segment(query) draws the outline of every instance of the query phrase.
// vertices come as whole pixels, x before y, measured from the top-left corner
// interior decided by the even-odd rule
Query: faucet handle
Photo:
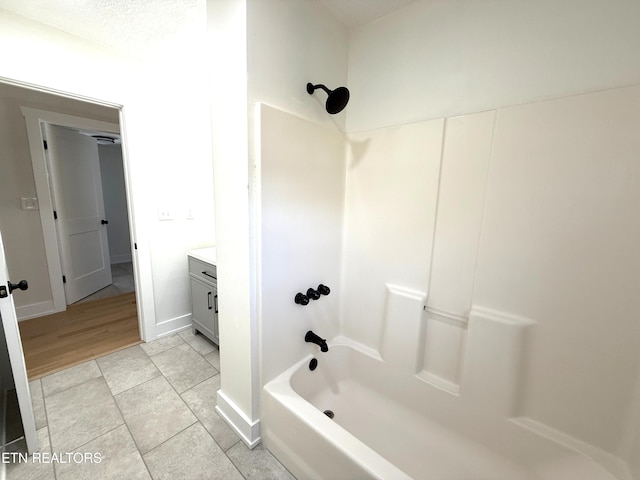
[[[309,288],[306,293],[306,295],[309,299],[314,300],[316,300],[320,298],[320,293],[317,291],[311,288]]]
[[[295,295],[294,301],[296,304],[303,305],[303,306],[308,304],[309,302],[309,298],[305,295],[299,292]]]
[[[324,285],[325,284],[320,284],[317,289],[317,292],[322,295],[329,295],[330,293],[330,288]]]

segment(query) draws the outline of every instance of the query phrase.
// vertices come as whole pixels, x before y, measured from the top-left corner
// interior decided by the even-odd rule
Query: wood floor
[[[29,381],[35,379],[141,342],[138,327],[135,293],[126,293],[113,297],[69,306],[66,311],[25,321],[19,322],[23,348]]]

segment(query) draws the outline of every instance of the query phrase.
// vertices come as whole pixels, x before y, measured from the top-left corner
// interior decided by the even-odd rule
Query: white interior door
[[[4,331],[15,387],[19,405],[28,452],[32,453],[38,449],[38,444],[34,417],[26,368],[13,299],[8,287],[9,280],[1,234],[0,235],[0,317]]]
[[[68,128],[49,124],[44,124],[44,132],[48,147],[48,158],[50,178],[54,206],[57,216],[56,224],[63,272],[65,280],[65,293],[67,304],[71,304],[111,284],[112,282],[108,241],[100,172],[98,149],[96,140]]]

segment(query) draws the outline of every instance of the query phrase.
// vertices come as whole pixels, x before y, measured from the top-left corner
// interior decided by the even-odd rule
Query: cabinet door
[[[217,329],[215,324],[217,299],[217,289],[198,280],[191,278],[192,309],[193,309],[192,315],[194,320],[204,327],[209,330],[208,334],[216,336],[217,340]]]

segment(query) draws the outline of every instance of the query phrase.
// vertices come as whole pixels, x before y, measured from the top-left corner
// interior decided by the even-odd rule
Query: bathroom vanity
[[[192,323],[194,334],[200,332],[219,346],[218,321],[218,303],[217,282],[216,251],[214,247],[188,251],[188,263],[191,291],[192,315]]]

